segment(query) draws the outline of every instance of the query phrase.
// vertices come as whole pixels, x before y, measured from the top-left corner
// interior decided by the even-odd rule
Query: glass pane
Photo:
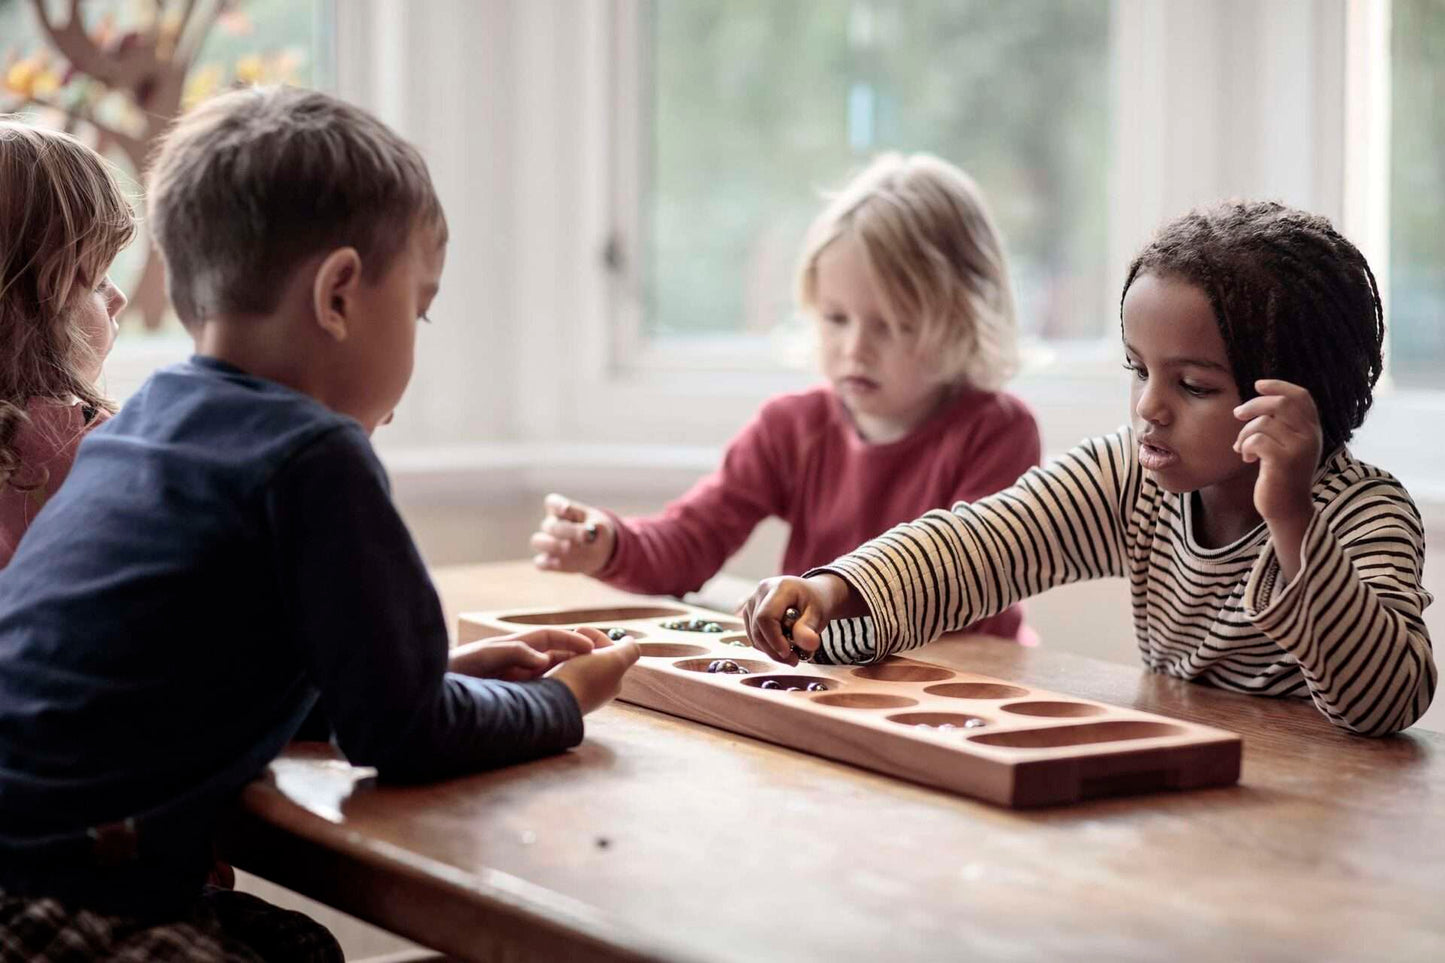
[[[837,187],[880,150],[930,151],[966,169],[984,189],[1008,243],[1023,331],[1047,339],[1097,336],[1115,323],[1095,306],[1106,304],[1106,217],[1110,95],[1110,0],[1035,0],[1008,4],[990,0],[667,0],[650,5],[645,23],[651,47],[649,186],[643,209],[647,268],[644,336],[660,339],[764,332],[793,314],[792,275],[805,228],[821,207],[820,189]]]
[[[1392,114],[1389,289],[1390,305],[1391,371],[1397,383],[1418,387],[1445,388],[1445,0],[1394,0],[1392,30]]]
[[[249,0],[222,6],[214,0],[196,3],[188,21],[184,14],[192,5],[184,0],[92,0],[81,7],[87,42],[112,64],[144,53],[154,68],[134,75],[164,78],[172,63],[183,62],[186,49],[197,49],[181,83],[173,85],[154,80],[119,89],[72,67],[46,36],[30,0],[0,0],[0,112],[18,112],[33,121],[72,131],[116,164],[139,212],[143,205],[139,183],[145,157],[171,117],[213,94],[239,84],[285,82],[309,86],[330,84],[330,0]],[[122,337],[129,340],[141,332],[173,333],[180,328],[167,308],[158,265],[143,231],[112,267],[112,275],[132,300],[122,321]],[[51,2],[45,6],[57,27],[68,22],[70,4]]]

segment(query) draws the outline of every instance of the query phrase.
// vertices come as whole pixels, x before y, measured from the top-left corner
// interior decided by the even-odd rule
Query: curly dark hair
[[[1382,371],[1384,320],[1377,282],[1364,256],[1324,218],[1276,202],[1232,202],[1199,208],[1165,225],[1130,264],[1122,294],[1143,273],[1180,279],[1201,287],[1210,301],[1243,401],[1255,397],[1254,382],[1262,378],[1280,378],[1308,389],[1318,408],[1325,456],[1348,440],[1362,422],[1372,402],[1372,391]]]

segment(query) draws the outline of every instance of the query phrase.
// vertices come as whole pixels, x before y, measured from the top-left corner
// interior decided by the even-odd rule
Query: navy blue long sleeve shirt
[[[38,516],[0,580],[0,889],[67,898],[103,909],[144,909],[179,899],[199,885],[215,816],[278,754],[319,700],[339,747],[353,763],[377,766],[382,779],[423,780],[499,766],[562,750],[581,741],[582,719],[573,695],[559,682],[510,683],[446,674],[447,636],[439,601],[412,540],[390,499],[387,478],[362,427],[301,393],[198,356],[154,375],[118,414],[84,441],[68,480]],[[129,818],[139,819],[139,859],[96,873],[86,841],[88,830]]]

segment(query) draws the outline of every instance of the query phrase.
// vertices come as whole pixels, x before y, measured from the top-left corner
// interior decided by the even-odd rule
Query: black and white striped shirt
[[[873,622],[835,623],[824,636],[825,659],[870,662],[932,640],[1052,587],[1098,577],[1125,576],[1130,582],[1137,640],[1144,663],[1155,671],[1244,693],[1310,698],[1334,724],[1358,733],[1381,736],[1410,726],[1428,707],[1438,679],[1422,611],[1433,600],[1420,584],[1425,542],[1419,512],[1399,481],[1339,448],[1325,461],[1312,487],[1316,516],[1303,537],[1300,573],[1283,589],[1281,572],[1264,523],[1227,547],[1202,548],[1193,536],[1189,495],[1165,492],[1139,465],[1133,431],[1127,429],[1085,442],[1051,464],[1030,471],[1014,486],[980,501],[934,512],[892,529],[822,569],[845,577],[866,600]]]

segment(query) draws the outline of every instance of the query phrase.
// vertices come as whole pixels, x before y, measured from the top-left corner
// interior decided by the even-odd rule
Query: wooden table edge
[[[469,960],[520,959],[652,963],[699,959],[678,947],[665,945],[577,900],[503,872],[490,869],[478,875],[346,828],[291,802],[267,779],[250,784],[224,837],[224,850],[239,868],[431,948]],[[487,934],[479,943],[477,931]]]

